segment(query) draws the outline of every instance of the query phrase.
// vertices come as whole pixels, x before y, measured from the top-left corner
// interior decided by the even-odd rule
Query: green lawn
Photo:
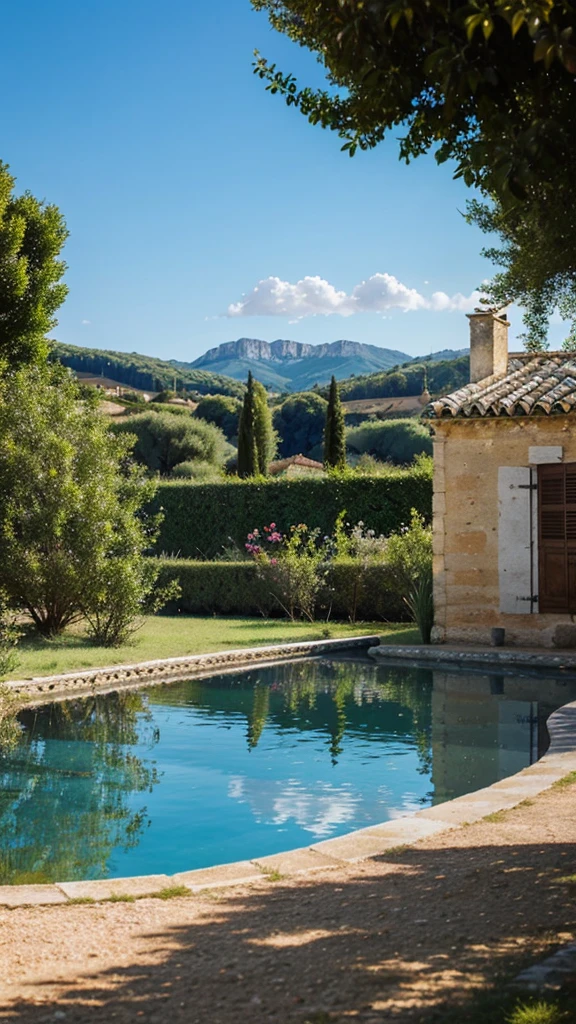
[[[274,644],[302,640],[319,640],[326,637],[335,638],[366,634],[379,634],[384,642],[416,643],[419,639],[418,630],[407,624],[363,623],[325,623],[291,622],[287,620],[254,618],[206,618],[181,616],[151,616],[146,618],[142,627],[135,635],[131,643],[115,649],[96,647],[78,630],[71,630],[56,640],[46,641],[34,634],[25,635],[19,646],[19,663],[9,678],[24,678],[123,663],[128,663],[252,646]]]

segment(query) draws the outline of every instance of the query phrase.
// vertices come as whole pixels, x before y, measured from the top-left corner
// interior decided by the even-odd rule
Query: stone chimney
[[[505,373],[508,365],[508,329],[510,325],[503,313],[493,310],[477,311],[468,315],[470,323],[470,382],[474,383],[498,373]]]

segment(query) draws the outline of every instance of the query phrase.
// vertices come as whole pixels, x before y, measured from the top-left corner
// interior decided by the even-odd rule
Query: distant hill
[[[249,370],[266,386],[276,391],[300,391],[309,389],[315,384],[321,385],[327,383],[333,374],[338,379],[360,374],[367,374],[380,370],[385,370],[411,359],[406,353],[348,340],[339,340],[329,344],[314,345],[279,339],[270,343],[257,339],[242,338],[236,341],[224,343],[210,350],[192,363],[182,363],[174,361],[174,365],[184,369],[208,369],[241,380],[245,380]]]
[[[76,346],[55,343],[53,349],[53,357],[72,369],[99,377],[111,378],[127,387],[153,392],[173,388],[175,375],[178,387],[203,395],[208,394],[221,394],[241,397],[244,392],[243,385],[236,380],[217,372],[180,367],[174,363],[136,353],[126,353],[114,351],[84,348]]]
[[[469,356],[469,348],[464,348],[458,350],[446,349],[423,356],[415,357],[410,362],[433,362],[453,360],[462,356]]]
[[[426,359],[408,362],[389,371],[360,376],[354,376],[339,382],[340,396],[345,403],[368,399],[395,398],[421,395],[425,388],[433,395],[446,394],[469,383],[469,356],[466,350],[466,354],[450,359],[437,360],[432,356]],[[321,394],[327,395],[327,389],[318,389]]]

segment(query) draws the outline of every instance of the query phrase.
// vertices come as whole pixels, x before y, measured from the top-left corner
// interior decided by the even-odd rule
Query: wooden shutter
[[[549,464],[538,466],[539,550],[539,608],[541,612],[576,612],[576,464]]]

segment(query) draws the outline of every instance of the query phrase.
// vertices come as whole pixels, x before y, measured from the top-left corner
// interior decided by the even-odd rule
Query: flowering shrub
[[[325,605],[330,606],[335,591],[328,581],[334,577],[333,569],[341,566],[347,571],[339,578],[346,581],[342,591],[338,590],[337,605],[346,607],[349,619],[355,621],[359,607],[366,604],[366,597],[374,583],[374,570],[379,572],[380,586],[397,594],[406,605],[420,629],[424,642],[428,642],[433,619],[432,596],[432,535],[422,516],[413,508],[409,524],[387,538],[366,527],[362,520],[353,526],[347,521],[345,510],[338,515],[332,535],[322,535],[319,529],[310,530],[304,522],[292,527],[284,535],[273,522],[261,529],[255,528],[248,534],[244,549],[257,564],[260,577],[265,581],[270,593],[291,619],[302,617],[312,620],[320,594]]]
[[[413,508],[409,525],[403,525],[398,532],[392,534],[386,539],[385,554],[385,560],[390,570],[397,589],[404,595],[411,591],[419,579],[431,573],[432,565],[432,528],[426,525],[423,517]]]
[[[274,544],[281,544],[284,540],[283,536],[278,530],[275,523],[271,523],[270,525],[263,528],[262,536],[257,528],[247,535],[247,541],[245,544],[245,548],[250,555],[257,556],[263,553],[267,542]]]
[[[328,571],[327,564],[328,560],[325,541],[321,539],[319,530],[311,530],[303,523],[291,527],[287,534],[282,534],[273,521],[261,531],[256,528],[248,534],[245,548],[257,563],[261,577],[265,579],[273,596],[291,619],[303,616],[313,622],[316,602]]]

